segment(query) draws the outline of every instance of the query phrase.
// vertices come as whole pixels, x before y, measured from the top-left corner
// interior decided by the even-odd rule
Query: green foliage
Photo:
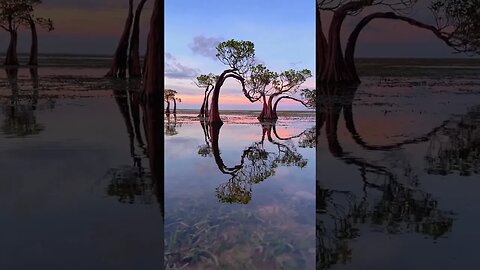
[[[275,89],[276,89],[278,93],[282,93],[290,91],[295,92],[306,80],[312,76],[311,71],[307,69],[302,70],[298,71],[291,69],[278,74],[280,75],[273,81],[273,85]]]
[[[300,90],[300,96],[301,96],[303,101],[308,105],[307,107],[311,108],[315,108],[316,106],[316,90],[314,89],[310,89],[306,88]]]
[[[175,96],[178,92],[176,90],[170,89],[165,89],[164,92],[164,100],[167,101],[174,99],[175,99]]]
[[[196,79],[195,83],[198,87],[202,88],[206,88],[206,87],[215,85],[216,81],[218,78],[218,76],[212,73],[208,73],[210,74],[205,74],[199,75]]]
[[[255,66],[251,69],[249,78],[247,79],[246,84],[249,90],[248,91],[249,96],[253,99],[259,99],[261,96],[266,94],[267,90],[266,88],[270,85],[272,81],[278,77],[277,73],[271,71],[263,65],[261,64]]]
[[[249,41],[239,41],[232,39],[227,41],[222,42],[217,45],[217,52],[216,57],[224,64],[237,71],[242,74],[246,73],[253,65],[255,60],[255,51],[253,42]]]
[[[445,32],[445,36],[449,39],[450,43],[449,45],[459,52],[476,53],[476,54],[480,53],[480,2],[475,0],[436,0],[431,2],[430,9],[434,15],[438,28]]]

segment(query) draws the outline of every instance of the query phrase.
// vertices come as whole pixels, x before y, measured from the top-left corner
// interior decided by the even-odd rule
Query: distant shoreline
[[[238,109],[228,109],[226,110],[220,110],[220,113],[229,114],[233,114],[241,112],[242,113],[253,113],[258,114],[262,112],[259,110]],[[280,110],[276,112],[278,113],[297,114],[310,114],[315,115],[316,113],[315,111],[311,111],[289,110]],[[177,109],[177,114],[182,113],[197,114],[199,113],[199,109]]]
[[[443,57],[439,58],[429,57],[356,57],[355,60],[360,61],[369,61],[376,60],[387,61],[396,60],[401,61],[405,60],[428,61],[436,60],[447,61],[471,61],[480,62],[480,56],[474,56],[472,57]],[[98,54],[92,53],[88,54],[66,53],[39,53],[39,57],[66,57],[79,58],[84,57],[107,58],[112,58],[114,54],[104,54],[100,53]],[[22,52],[17,54],[20,57],[29,57],[29,52]],[[4,57],[5,53],[0,51],[0,57]]]

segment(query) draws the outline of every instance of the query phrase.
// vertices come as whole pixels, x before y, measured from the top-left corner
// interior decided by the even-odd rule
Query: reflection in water
[[[118,202],[134,204],[136,199],[141,203],[148,204],[152,203],[152,191],[153,185],[149,175],[145,171],[145,169],[142,164],[142,158],[145,154],[146,148],[140,130],[139,106],[133,100],[133,94],[139,91],[139,85],[136,81],[130,82],[121,80],[111,82],[115,87],[113,92],[115,100],[124,121],[129,140],[130,155],[132,159],[132,166],[123,166],[109,170],[106,177],[111,181],[107,188],[107,195],[118,197]],[[139,150],[142,154],[138,154]],[[137,144],[135,146],[135,139]]]
[[[185,157],[176,155],[172,155],[166,168],[167,181],[170,191],[166,201],[168,206],[165,223],[165,232],[167,269],[222,269],[314,269],[314,192],[306,187],[307,179],[310,174],[305,155],[312,154],[305,151],[301,152],[295,142],[304,138],[306,142],[311,128],[295,136],[283,137],[275,125],[248,125],[242,124],[210,125],[202,118],[199,122],[186,123],[176,137],[166,139],[168,152],[172,153],[178,144],[185,143],[180,149],[202,144],[195,150],[198,155]],[[199,125],[202,129],[203,137],[199,140],[189,140]],[[192,169],[186,172],[181,169],[188,162]],[[245,142],[246,147],[238,149],[238,144]],[[188,134],[188,140],[184,139],[184,134]],[[230,131],[235,131],[233,138]],[[252,139],[252,132],[257,135]],[[233,166],[229,163],[235,160]],[[254,193],[254,186],[258,193]]]
[[[110,169],[105,177],[111,180],[107,188],[107,195],[117,197],[119,202],[132,204],[136,202],[144,204],[151,204],[154,196],[156,197],[163,216],[163,176],[161,171],[162,163],[161,154],[163,154],[160,148],[163,135],[161,124],[162,110],[161,106],[157,104],[141,104],[138,100],[138,96],[140,88],[140,81],[135,80],[127,81],[121,80],[111,81],[114,86],[114,98],[124,121],[129,140],[130,155],[132,159],[132,165]],[[142,163],[144,158],[148,158],[151,170],[147,171]],[[142,124],[140,120],[143,115],[143,135],[141,129]],[[146,145],[144,138],[145,133]]]
[[[246,204],[250,202],[252,194],[252,185],[257,184],[265,180],[269,177],[275,174],[275,170],[279,165],[288,166],[296,166],[302,168],[307,165],[307,160],[298,152],[293,144],[290,140],[295,137],[299,137],[306,132],[287,138],[281,138],[277,135],[275,124],[262,124],[262,137],[260,141],[252,143],[252,145],[242,151],[239,164],[233,167],[229,167],[225,165],[221,157],[221,152],[219,146],[219,139],[221,126],[209,125],[204,121],[200,120],[204,132],[206,144],[200,148],[198,153],[204,157],[213,155],[216,164],[221,173],[232,176],[227,182],[219,186],[216,190],[216,195],[220,202],[229,203],[237,203]],[[265,138],[272,144],[277,147],[277,152],[271,152],[266,150],[264,146]],[[279,141],[288,141],[282,144],[272,138],[272,129],[275,136]]]
[[[429,143],[428,152],[425,158],[427,165],[427,173],[438,175],[445,175],[457,172],[463,176],[468,176],[474,174],[479,174],[480,170],[480,105],[469,109],[467,114],[452,121],[433,136]]]
[[[178,134],[177,127],[181,127],[181,123],[177,123],[177,115],[175,112],[173,115],[168,113],[166,116],[167,120],[165,124],[165,136],[174,136]]]
[[[418,175],[414,171],[409,161],[405,157],[394,151],[406,145],[428,141],[439,132],[444,131],[447,124],[445,123],[423,136],[388,145],[372,145],[365,142],[355,128],[352,106],[356,88],[329,87],[323,86],[322,93],[318,99],[317,112],[317,124],[321,128],[325,125],[325,133],[330,154],[344,163],[355,167],[358,171],[363,187],[361,193],[348,190],[333,190],[322,187],[322,174],[318,174],[317,187],[317,269],[327,269],[336,264],[344,264],[352,262],[354,252],[350,246],[351,240],[362,236],[361,229],[362,224],[367,224],[376,231],[380,231],[386,234],[394,234],[412,232],[423,234],[434,239],[441,237],[450,231],[453,223],[452,213],[438,209],[438,203],[432,195],[419,189]],[[363,152],[356,155],[344,150],[338,137],[338,127],[340,116],[343,112],[346,127],[355,142]],[[368,159],[372,152],[389,151],[388,158],[372,161]]]
[[[11,91],[10,99],[2,106],[4,112],[5,118],[1,128],[3,134],[7,137],[23,137],[38,134],[44,130],[44,125],[37,123],[36,117],[34,112],[37,109],[39,96],[38,81],[38,72],[36,68],[31,68],[30,71],[32,83],[32,90],[30,95],[24,96],[23,92],[18,85],[18,68],[8,68],[5,69]]]

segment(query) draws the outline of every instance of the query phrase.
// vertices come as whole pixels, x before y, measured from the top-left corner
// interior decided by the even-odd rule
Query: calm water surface
[[[180,110],[177,115],[164,116],[160,109],[140,106],[135,98],[139,83],[100,79],[106,71],[104,58],[81,61],[67,57],[62,60],[49,60],[48,65],[35,71],[24,68],[15,73],[0,72],[0,229],[3,233],[0,248],[0,269],[162,269],[308,269],[333,269],[476,269],[478,265],[477,245],[479,220],[480,100],[480,70],[470,63],[449,63],[381,61],[363,64],[363,84],[352,89],[322,87],[316,117],[310,113],[290,113],[282,115],[276,125],[260,124],[252,112],[221,112],[226,123],[220,128],[211,127],[198,119],[194,111]],[[159,141],[164,139],[166,149],[161,149]],[[158,130],[160,121],[165,121],[164,129]],[[164,174],[165,182],[159,180]]]
[[[2,243],[0,247],[0,269],[161,269],[163,262],[163,228],[161,206],[157,201],[163,199],[159,183],[153,181],[151,166],[146,156],[148,145],[137,141],[134,135],[145,135],[144,126],[126,123],[134,123],[132,115],[123,112],[142,112],[129,102],[129,96],[135,89],[135,84],[95,79],[104,75],[105,69],[64,68],[41,68],[32,74],[28,69],[19,69],[17,77],[14,73],[8,74],[2,69],[0,83],[0,230],[2,234]],[[138,126],[137,130],[129,126]]]
[[[198,119],[196,112],[177,114],[166,119],[165,158],[165,237],[166,261],[169,268],[202,269],[315,269],[315,263],[315,124],[315,114],[305,114],[284,116],[275,124],[260,124],[253,113],[223,112],[225,123],[221,128],[210,127]]]
[[[317,110],[320,133],[317,148],[317,248],[318,252],[317,263],[319,269],[477,269],[479,265],[477,246],[480,233],[478,229],[480,212],[478,191],[480,186],[480,72],[477,66],[471,68],[465,65],[447,68],[448,63],[440,69],[425,63],[402,69],[404,74],[387,74],[399,66],[390,69],[386,67],[377,70],[377,75],[384,72],[384,76],[365,76],[359,87],[342,88],[323,87]]]

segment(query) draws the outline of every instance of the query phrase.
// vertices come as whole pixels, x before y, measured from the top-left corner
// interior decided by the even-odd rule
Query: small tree
[[[0,27],[10,34],[10,42],[6,54],[5,65],[18,65],[17,47],[18,37],[18,29],[21,27],[30,27],[32,34],[32,42],[30,59],[29,64],[32,65],[36,65],[38,56],[38,41],[37,37],[36,24],[38,24],[49,31],[53,30],[53,24],[51,19],[47,18],[38,18],[33,14],[35,6],[43,2],[40,0],[0,0]]]
[[[209,123],[215,125],[220,125],[224,124],[220,117],[219,110],[219,98],[221,87],[228,78],[232,78],[236,79],[242,83],[242,88],[245,94],[246,93],[244,76],[252,68],[255,58],[255,53],[254,44],[250,41],[237,41],[232,39],[232,40],[225,41],[218,44],[216,57],[224,64],[228,66],[229,68],[223,71],[217,79],[213,91],[211,109],[210,107]]]
[[[175,96],[177,93],[178,92],[172,89],[165,89],[164,92],[164,100],[167,104],[166,110],[165,112],[166,114],[170,114],[170,101],[173,101],[174,103],[174,115],[176,112],[176,105]]]
[[[214,88],[215,83],[218,78],[219,77],[211,73],[208,74],[203,74],[197,77],[195,83],[199,88],[205,88],[204,97],[200,111],[198,117],[208,117],[208,103],[209,97],[211,93]]]

